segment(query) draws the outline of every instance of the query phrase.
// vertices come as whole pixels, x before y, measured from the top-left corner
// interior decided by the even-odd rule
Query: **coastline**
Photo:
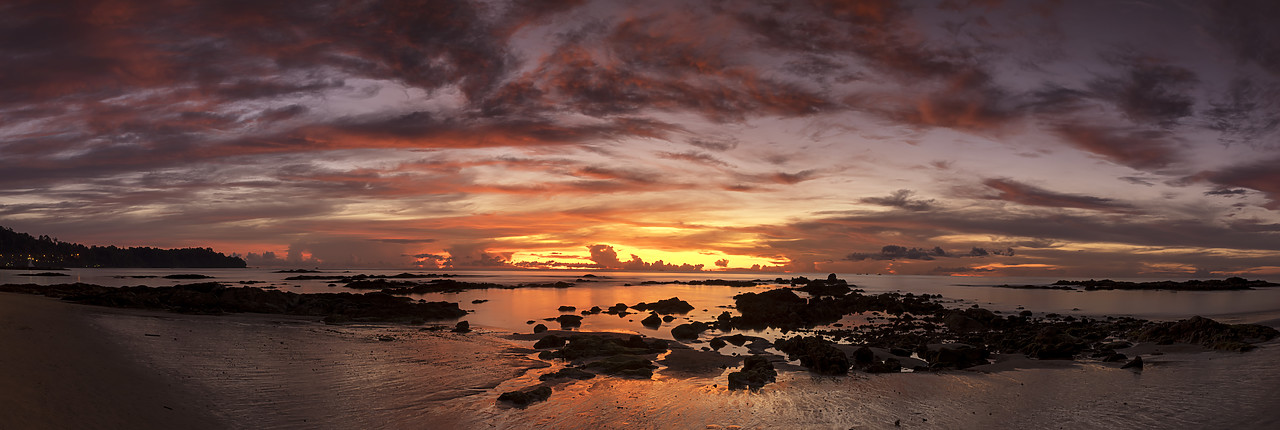
[[[1028,360],[969,370],[887,375],[858,373],[838,378],[788,370],[758,392],[727,390],[724,371],[683,372],[663,368],[652,381],[602,376],[589,380],[554,382],[550,399],[520,409],[497,401],[498,394],[539,384],[538,375],[556,369],[537,359],[528,336],[476,325],[468,335],[393,324],[322,325],[315,318],[265,314],[199,315],[78,305],[39,296],[0,293],[4,344],[27,347],[2,353],[6,381],[36,381],[24,390],[7,390],[3,401],[21,406],[0,411],[0,418],[18,428],[422,428],[424,424],[452,428],[771,428],[893,428],[896,420],[905,428],[976,428],[998,426],[1095,428],[1099,427],[1206,426],[1262,429],[1280,424],[1280,412],[1273,407],[1274,387],[1280,386],[1280,340],[1269,341],[1249,353],[1184,352],[1173,349],[1149,359],[1146,371],[1136,372],[1086,361]]]

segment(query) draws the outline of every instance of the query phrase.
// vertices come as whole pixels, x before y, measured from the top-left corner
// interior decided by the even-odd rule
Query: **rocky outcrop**
[[[745,358],[742,370],[733,372],[728,375],[728,386],[730,390],[735,390],[748,389],[757,390],[765,385],[776,381],[777,372],[774,367],[766,357],[753,355]]]
[[[242,312],[316,316],[329,323],[352,322],[392,322],[419,323],[427,321],[458,318],[467,315],[455,302],[422,302],[405,297],[399,297],[377,292],[363,294],[341,293],[301,294],[250,287],[227,287],[219,283],[200,283],[165,287],[148,287],[144,286],[112,288],[86,284],[66,284],[42,286],[28,284],[0,286],[0,291],[20,292],[41,294],[79,303],[101,306],[166,310],[183,313],[204,314],[238,313]]]
[[[1174,322],[1153,323],[1131,334],[1135,340],[1169,344],[1176,342],[1195,344],[1218,350],[1239,351],[1247,351],[1254,348],[1253,343],[1275,339],[1280,333],[1275,328],[1254,324],[1241,324],[1233,325],[1223,324],[1207,318],[1195,316],[1191,318]]]
[[[635,305],[629,306],[633,309],[641,311],[651,311],[658,314],[670,314],[687,313],[695,308],[685,301],[677,297],[673,297],[652,303],[646,303],[642,302]]]
[[[775,348],[787,354],[789,359],[799,360],[802,366],[816,373],[830,375],[845,375],[851,366],[851,362],[844,352],[819,337],[809,337],[797,336],[792,338],[780,340],[774,343]]]

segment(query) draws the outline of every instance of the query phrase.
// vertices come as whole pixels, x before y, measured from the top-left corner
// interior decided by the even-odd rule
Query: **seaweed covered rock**
[[[552,391],[549,387],[544,386],[540,386],[535,388],[523,390],[508,392],[502,394],[498,397],[498,401],[505,402],[518,406],[526,406],[532,403],[544,401],[551,397]]]
[[[728,375],[728,385],[730,390],[734,390],[749,389],[756,390],[769,383],[776,381],[777,372],[772,364],[765,357],[753,355],[745,358],[742,370],[733,372]]]
[[[846,374],[851,365],[848,356],[830,343],[818,337],[811,337],[797,336],[790,339],[783,339],[774,343],[775,348],[787,354],[790,359],[798,359],[803,366],[816,373],[831,375],[842,375]]]

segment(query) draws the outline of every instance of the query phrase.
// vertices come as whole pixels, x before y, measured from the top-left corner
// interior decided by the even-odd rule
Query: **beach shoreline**
[[[211,413],[198,396],[182,384],[130,358],[128,353],[92,325],[90,314],[98,309],[63,302],[46,297],[14,293],[0,293],[0,346],[0,380],[5,384],[0,389],[0,420],[8,428],[70,428],[209,429],[226,428],[221,418]]]
[[[760,391],[728,390],[724,375],[733,370],[705,367],[696,372],[660,368],[651,381],[600,375],[590,380],[552,382],[550,399],[519,408],[497,401],[498,394],[541,384],[537,376],[556,369],[557,362],[538,360],[530,344],[535,336],[481,326],[466,334],[399,324],[324,325],[317,318],[267,314],[193,315],[160,311],[87,306],[34,295],[0,293],[4,344],[27,347],[4,352],[5,381],[28,381],[25,389],[5,390],[4,420],[23,428],[423,428],[423,423],[454,428],[733,428],[797,427],[804,428],[893,428],[896,420],[908,428],[969,428],[1004,425],[1039,427],[1066,423],[1085,428],[1107,425],[1138,426],[1217,423],[1242,428],[1261,428],[1280,423],[1280,415],[1268,402],[1280,377],[1268,367],[1280,356],[1280,339],[1263,343],[1252,353],[1188,352],[1172,348],[1149,359],[1145,372],[1134,372],[1091,361],[1021,360],[967,370],[880,375],[857,372],[837,377],[816,375],[791,366]],[[1223,418],[1217,411],[1229,406],[1240,413]],[[1190,392],[1214,393],[1209,399],[1186,395]]]

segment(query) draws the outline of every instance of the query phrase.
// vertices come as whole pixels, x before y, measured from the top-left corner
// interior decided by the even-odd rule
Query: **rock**
[[[642,357],[627,355],[615,355],[587,364],[587,368],[598,368],[602,372],[610,375],[632,377],[644,379],[649,379],[652,375],[652,371],[657,368],[650,360]]]
[[[662,321],[661,317],[655,313],[651,313],[650,315],[641,321],[641,324],[647,327],[653,328],[657,328],[661,325]]]
[[[730,390],[750,389],[757,390],[767,384],[776,381],[777,372],[772,364],[765,357],[753,355],[745,358],[742,370],[730,373],[728,376],[728,385]]]
[[[991,353],[984,349],[976,348],[966,344],[936,344],[930,346],[921,357],[930,363],[930,367],[935,369],[946,368],[962,369],[986,363]]]
[[[505,392],[498,397],[499,401],[510,403],[517,406],[524,406],[533,403],[547,400],[552,393],[551,388],[544,386],[521,391]]]
[[[562,358],[568,360],[577,360],[602,356],[654,354],[664,352],[668,350],[666,341],[660,339],[646,340],[640,336],[632,336],[625,340],[612,336],[588,335],[576,335],[568,337],[559,351],[544,351],[549,353],[546,358]]]
[[[581,326],[582,316],[574,315],[561,315],[555,318],[555,320],[560,323],[563,328],[573,327],[577,327]]]
[[[468,321],[459,321],[455,326],[452,331],[458,333],[466,333],[471,331]]]
[[[1140,356],[1139,356],[1120,367],[1123,369],[1128,369],[1132,368],[1138,370],[1143,370],[1144,364]]]
[[[670,315],[666,315],[662,317],[662,321],[665,322],[670,322],[675,320],[675,317],[674,317]]]
[[[901,371],[902,366],[899,360],[895,358],[889,358],[882,361],[876,361],[863,368],[863,370],[869,373],[897,373]]]
[[[488,301],[487,299],[477,299],[470,302],[473,304],[480,304],[484,303]]]
[[[651,304],[642,302],[630,307],[641,311],[651,311],[660,314],[687,313],[695,308],[685,301],[673,296],[672,298],[661,300]]]
[[[742,334],[736,334],[731,336],[722,337],[724,340],[736,346],[742,346],[750,339]]]
[[[558,311],[563,312],[571,312],[576,310],[576,307],[572,306],[563,305],[558,308]]]
[[[697,339],[698,335],[709,328],[706,323],[698,322],[693,322],[679,325],[672,329],[671,333],[673,337],[678,340],[693,340]]]
[[[544,324],[539,323],[533,327],[533,331],[535,334],[538,333],[544,332],[548,330],[548,327]]]
[[[846,374],[851,365],[849,358],[839,349],[818,337],[809,337],[797,336],[790,339],[778,340],[774,345],[778,350],[787,354],[789,358],[799,360],[803,366],[816,373],[832,375],[842,375]]]
[[[622,303],[618,303],[610,307],[609,307],[605,313],[614,314],[624,313],[629,308],[626,304]]]
[[[1176,342],[1195,344],[1219,350],[1246,351],[1253,349],[1252,343],[1270,340],[1280,335],[1280,331],[1270,327],[1254,324],[1226,325],[1198,315],[1191,318],[1175,322],[1151,323],[1132,335],[1135,340],[1156,342],[1158,344],[1170,344]]]
[[[564,346],[566,343],[567,339],[556,335],[547,335],[538,340],[533,346],[535,349],[558,348]]]
[[[713,339],[709,343],[710,348],[714,350],[718,350],[724,347],[727,343],[722,339],[718,337]]]
[[[875,357],[874,352],[869,348],[865,346],[862,346],[854,352],[853,357],[855,363],[859,365],[866,365],[870,364],[874,361]]]
[[[590,372],[585,371],[578,368],[566,367],[555,372],[541,375],[538,378],[543,381],[560,378],[583,380],[594,378],[596,375]]]

